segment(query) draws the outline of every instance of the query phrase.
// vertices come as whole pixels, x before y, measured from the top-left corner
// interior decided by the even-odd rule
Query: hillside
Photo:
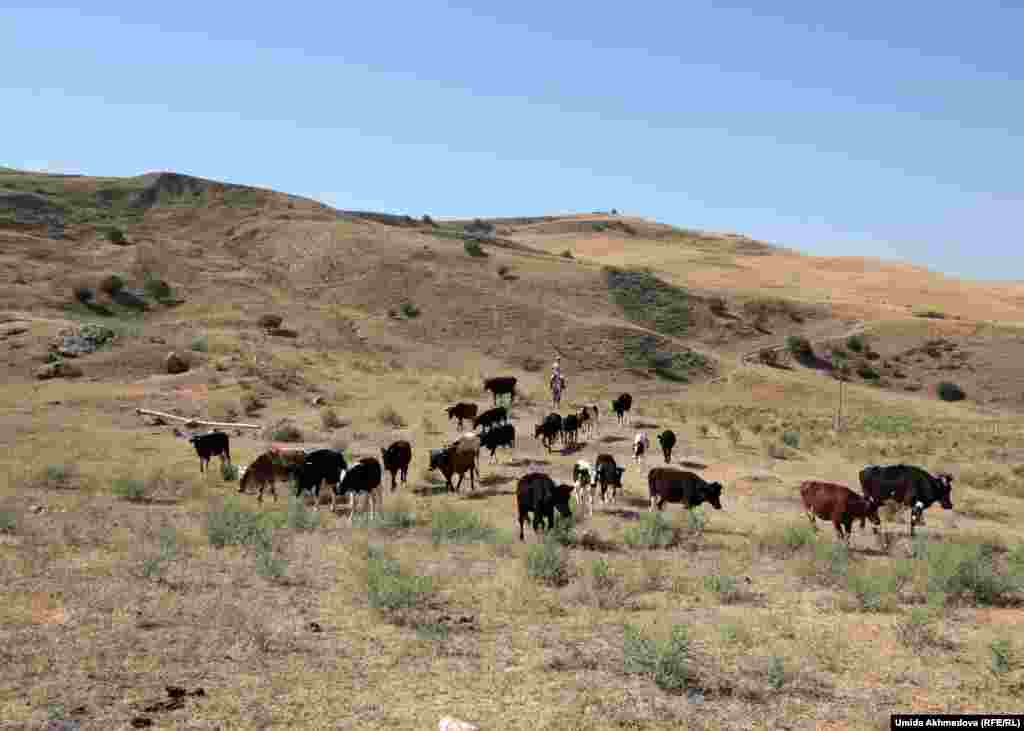
[[[0,169],[0,518],[0,663],[0,719],[19,729],[70,718],[87,728],[349,728],[424,729],[448,713],[493,729],[753,728],[888,729],[888,712],[1011,709],[1024,685],[1018,629],[1024,615],[1024,476],[1019,468],[1024,379],[1014,366],[1024,346],[1022,285],[962,281],[915,266],[862,259],[811,257],[740,235],[693,231],[613,213],[462,220],[338,210],[284,193],[164,172],[126,178],[45,175]],[[277,500],[237,494],[237,477],[213,461],[204,475],[179,423],[137,414],[136,408],[243,425],[229,430],[233,463],[244,467],[271,445],[342,448],[350,462],[404,438],[414,446],[408,483],[384,494],[384,517],[372,523],[313,511],[279,484]],[[886,541],[857,526],[848,552],[827,522],[811,533],[796,488],[805,479],[831,480],[858,489],[857,472],[866,464],[899,461],[954,474],[953,511],[931,506],[917,542],[907,538],[907,516],[882,512]],[[531,470],[571,483],[573,464],[602,452],[626,466],[623,496],[561,532],[558,544],[517,538],[515,482]],[[481,380],[496,374],[520,379],[510,418],[519,436],[515,449],[482,454],[475,491],[447,492],[427,453],[456,437],[443,408],[460,400],[491,406]],[[662,519],[648,515],[647,468],[664,463],[653,437],[667,428],[680,438],[671,462],[724,485],[722,510],[667,507]],[[569,385],[560,412],[591,401],[602,406],[598,429],[575,447],[546,451],[533,428],[552,408],[544,383],[557,353]],[[760,366],[758,353],[806,337],[814,356]],[[617,425],[608,404],[623,391],[635,397],[631,425]],[[629,446],[641,428],[651,436],[652,453],[634,465]],[[950,404],[935,395],[942,380],[961,385],[967,398]],[[843,428],[836,431],[837,375],[846,374]],[[165,685],[205,691],[168,701]],[[75,352],[88,337],[102,340],[94,352]],[[188,367],[168,372],[172,350]]]

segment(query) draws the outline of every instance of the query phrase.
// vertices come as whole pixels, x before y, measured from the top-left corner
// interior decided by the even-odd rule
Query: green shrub
[[[118,228],[112,228],[107,231],[106,236],[108,241],[114,244],[122,244],[125,240],[124,232]]]
[[[439,622],[424,622],[416,625],[416,631],[417,635],[421,640],[435,642],[443,642],[449,637],[450,631],[447,625]]]
[[[942,311],[934,309],[923,309],[921,310],[917,310],[913,313],[916,317],[936,319],[944,319],[948,316]]]
[[[119,292],[124,289],[125,285],[124,279],[119,274],[109,274],[100,281],[99,290],[112,297]]]
[[[221,473],[222,479],[226,482],[234,482],[238,480],[239,476],[239,469],[237,465],[225,462],[221,462]]]
[[[303,439],[303,434],[297,425],[286,421],[277,424],[268,430],[268,436],[272,441],[283,442],[301,442]]]
[[[890,574],[882,572],[871,572],[861,570],[849,572],[847,576],[847,588],[855,600],[859,609],[866,612],[883,612],[890,606],[896,589],[894,577]]]
[[[547,536],[542,543],[530,545],[526,558],[526,567],[528,576],[536,581],[553,586],[563,586],[569,582],[569,568],[567,556],[561,545]]]
[[[367,591],[370,604],[377,609],[391,611],[414,608],[422,604],[433,589],[433,583],[430,577],[413,575],[403,571],[399,562],[389,557],[380,549],[369,545],[367,553]]]
[[[400,307],[400,311],[403,316],[408,319],[413,319],[419,316],[421,313],[420,309],[412,302],[405,302]]]
[[[287,568],[287,563],[286,559],[274,550],[271,545],[259,543],[256,548],[256,570],[258,574],[269,581],[281,581],[285,576]]]
[[[783,659],[777,655],[772,655],[769,661],[767,673],[767,678],[769,686],[775,691],[779,691],[784,685],[786,681],[786,674]]]
[[[993,672],[998,675],[1006,674],[1012,670],[1014,665],[1013,650],[1012,646],[1009,640],[1003,638],[992,641],[989,646],[991,657],[991,667]]]
[[[959,401],[965,399],[966,395],[963,389],[955,383],[943,381],[939,383],[936,390],[940,399],[949,402]]]
[[[848,348],[855,353],[859,353],[863,352],[866,346],[866,341],[862,335],[853,335],[847,338],[846,343]]]
[[[0,533],[14,533],[16,529],[17,523],[15,513],[9,510],[0,510]]]
[[[732,603],[736,601],[740,598],[741,594],[739,585],[735,578],[727,575],[714,574],[704,576],[704,586],[707,591],[717,596],[722,603]]]
[[[285,525],[296,531],[303,532],[309,532],[314,530],[320,526],[320,513],[309,509],[304,499],[291,494],[288,499],[288,506],[285,521]]]
[[[193,340],[190,346],[191,350],[204,353],[208,352],[209,348],[208,338],[205,336],[200,336]]]
[[[856,371],[860,377],[866,380],[876,380],[880,378],[880,374],[871,366],[867,364],[861,364]]]
[[[814,354],[810,341],[806,337],[795,335],[789,335],[786,340],[786,349],[797,359],[803,361],[811,359]]]
[[[676,545],[679,541],[679,529],[661,512],[652,512],[648,511],[641,514],[637,524],[628,528],[624,534],[624,540],[631,548],[666,548]]]
[[[760,550],[778,554],[784,557],[792,554],[804,547],[813,545],[817,539],[816,533],[806,520],[792,523],[781,528],[774,527],[759,537],[758,546]]]
[[[495,541],[498,534],[497,530],[483,521],[478,514],[468,511],[447,507],[443,507],[433,512],[431,520],[432,539],[435,545],[442,543],[451,543],[462,544],[476,542],[489,543]]]
[[[378,515],[377,525],[378,529],[394,531],[407,530],[413,528],[418,524],[419,520],[415,513],[406,507],[399,505],[394,505],[390,510],[381,511]]]
[[[270,519],[244,508],[236,497],[232,496],[220,506],[212,508],[207,512],[205,519],[205,528],[210,544],[215,547],[220,548],[230,545],[251,546],[268,550],[271,548],[271,535],[272,527],[269,523]]]
[[[145,291],[158,302],[165,302],[173,298],[173,290],[167,282],[151,273],[147,273],[145,277],[144,286]]]
[[[146,484],[140,480],[129,478],[120,478],[115,480],[112,486],[112,491],[115,496],[128,501],[135,502],[140,502],[145,500],[147,491]]]
[[[932,624],[933,618],[932,610],[925,606],[918,606],[912,608],[905,618],[895,624],[896,638],[903,644],[913,649],[919,649],[937,645],[939,640]]]
[[[683,335],[693,323],[691,296],[686,290],[663,282],[648,271],[623,270],[607,266],[604,270],[609,291],[613,300],[631,320],[663,334],[674,336]]]
[[[487,257],[488,255],[482,248],[479,242],[475,240],[467,240],[464,244],[464,249],[467,254],[472,257]]]
[[[1005,572],[996,565],[995,546],[983,543],[958,543],[930,541],[919,535],[914,542],[914,556],[926,563],[928,594],[934,596],[937,603],[944,603],[957,599],[981,605],[999,604],[1021,587],[1021,578],[1011,569]]]
[[[784,445],[794,449],[799,448],[800,442],[800,436],[799,432],[792,430],[787,430],[782,434],[781,439]]]
[[[549,530],[545,537],[552,541],[564,546],[571,546],[576,545],[577,541],[576,531],[577,525],[575,515],[564,517],[556,513],[554,527]]]
[[[614,580],[611,574],[610,566],[604,558],[598,557],[591,565],[591,572],[592,578],[595,588],[600,590],[609,589],[613,586]]]
[[[49,465],[42,469],[35,481],[38,486],[54,489],[67,489],[73,487],[79,476],[79,472],[77,466],[71,463]]]
[[[179,554],[179,547],[177,533],[172,526],[166,525],[161,528],[159,539],[159,552],[155,555],[145,559],[142,566],[142,574],[146,579],[160,578],[165,568],[166,564],[174,560]]]
[[[677,692],[684,689],[690,676],[689,668],[691,657],[690,644],[686,627],[679,625],[673,627],[669,638],[663,642],[645,636],[638,628],[627,624],[624,628],[624,669],[627,674],[636,674],[651,678],[660,689],[670,692]]]
[[[686,530],[692,536],[698,538],[702,537],[705,531],[707,523],[707,515],[702,507],[685,510],[686,518]]]

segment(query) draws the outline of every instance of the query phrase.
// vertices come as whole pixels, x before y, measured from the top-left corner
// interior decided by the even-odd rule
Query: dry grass
[[[152,263],[185,292],[186,304],[144,317],[139,335],[80,361],[91,381],[34,383],[31,371],[58,322],[41,323],[12,354],[0,399],[0,582],[6,588],[0,612],[0,718],[16,727],[40,726],[60,712],[90,728],[117,728],[136,716],[150,717],[156,727],[333,728],[339,723],[389,729],[427,729],[447,714],[506,729],[737,728],[875,728],[890,711],[958,711],[1013,707],[1021,682],[1018,645],[993,644],[1013,635],[1023,616],[1009,583],[1021,577],[1024,501],[1015,453],[1023,431],[1017,418],[855,384],[847,390],[847,430],[832,432],[836,383],[805,371],[732,366],[728,346],[718,352],[726,376],[716,383],[667,384],[630,374],[603,356],[628,331],[592,261],[630,267],[652,264],[676,286],[715,283],[709,240],[654,237],[654,229],[546,230],[547,223],[510,224],[509,239],[542,243],[554,256],[486,246],[520,278],[511,284],[490,274],[481,292],[480,261],[467,257],[460,241],[362,221],[339,221],[270,196],[253,220],[231,205],[212,214],[155,209],[127,232],[129,239],[159,238]],[[133,413],[140,406],[191,416],[233,416],[262,425],[272,441],[282,420],[297,429],[298,447],[342,445],[353,458],[378,454],[399,432],[415,446],[409,483],[384,496],[385,517],[376,523],[313,511],[292,499],[256,501],[222,478],[216,458],[203,476],[190,444]],[[852,551],[844,554],[829,524],[812,535],[795,491],[801,480],[813,477],[851,485],[865,463],[899,460],[954,472],[954,511],[928,510],[924,554],[906,538],[906,514],[886,518],[887,548],[855,526]],[[441,409],[461,399],[490,406],[481,379],[506,372],[522,379],[513,412],[519,445],[492,465],[484,454],[475,493],[447,494],[426,468],[429,450],[457,433]],[[601,506],[544,550],[528,524],[525,544],[517,540],[515,480],[534,469],[570,483],[573,462],[610,451],[627,469],[618,505]],[[541,372],[516,365],[572,338],[567,402],[606,402],[624,390],[634,394],[634,427],[620,427],[603,411],[599,431],[577,454],[544,451],[531,429],[550,408]],[[634,429],[677,432],[675,460],[697,459],[701,476],[725,484],[722,512],[704,507],[695,518],[667,505],[662,521],[646,516],[646,469],[663,461],[656,449],[639,469],[628,458]],[[161,356],[205,336],[210,358],[179,377],[158,373]],[[233,457],[242,466],[268,447],[261,431],[230,432]],[[143,710],[165,697],[164,685],[205,688],[178,710]],[[262,312],[277,312],[301,333],[297,339],[267,337],[256,321]],[[95,272],[132,271],[135,254],[117,246]],[[218,511],[242,539],[210,544],[210,516]],[[189,239],[218,246],[209,260],[163,232],[189,226]],[[752,280],[742,263],[754,254],[730,247],[736,289]],[[760,254],[765,280],[780,276],[783,254]],[[416,301],[420,316],[390,320],[386,309]],[[141,486],[140,500],[121,499],[112,488],[118,480]],[[930,291],[928,303],[952,313],[965,311]],[[25,300],[17,309],[52,314],[46,301]],[[788,459],[771,459],[759,446],[763,438]],[[841,281],[850,297],[874,284]],[[323,274],[356,282],[352,287],[323,282]],[[91,250],[66,266],[91,267]],[[678,280],[689,261],[695,282]],[[314,385],[327,406],[310,405]],[[577,260],[558,259],[570,247]]]

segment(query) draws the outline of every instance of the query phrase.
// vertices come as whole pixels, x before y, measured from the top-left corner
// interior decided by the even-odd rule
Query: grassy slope
[[[2,335],[13,327],[0,403],[0,529],[0,579],[4,586],[0,718],[23,725],[57,714],[81,719],[85,728],[116,728],[140,714],[167,729],[188,721],[237,727],[330,728],[359,720],[369,728],[426,728],[446,713],[478,721],[485,728],[775,728],[818,720],[835,729],[873,729],[883,713],[898,710],[993,710],[1012,707],[1023,671],[992,674],[990,644],[1020,626],[1022,611],[956,601],[935,614],[936,639],[914,647],[897,639],[914,602],[930,594],[925,563],[907,560],[906,523],[886,526],[899,538],[882,553],[869,535],[857,534],[847,574],[877,576],[885,612],[863,612],[843,579],[824,572],[806,548],[780,555],[780,529],[804,524],[794,487],[809,476],[853,484],[863,463],[899,460],[950,469],[956,476],[953,512],[931,509],[925,535],[944,545],[981,536],[1019,546],[1024,487],[1014,470],[1020,421],[924,397],[852,384],[846,432],[831,433],[836,384],[806,370],[736,369],[732,355],[796,331],[818,333],[846,328],[843,318],[884,314],[851,285],[849,312],[823,312],[800,323],[782,315],[756,333],[742,307],[756,292],[780,259],[800,273],[803,258],[750,246],[710,252],[711,242],[632,220],[628,247],[595,230],[591,218],[498,222],[498,236],[550,254],[488,246],[486,258],[467,257],[461,238],[334,214],[311,202],[275,194],[202,190],[189,201],[150,207],[124,226],[132,247],[107,244],[100,220],[70,221],[68,242],[48,242],[30,227],[0,228],[5,272]],[[514,526],[514,480],[534,468],[567,482],[573,460],[609,451],[626,464],[632,431],[606,415],[580,454],[548,454],[530,437],[531,425],[549,410],[542,387],[551,345],[563,347],[573,401],[608,401],[623,389],[635,394],[634,428],[674,429],[682,441],[675,457],[699,457],[704,477],[725,483],[724,511],[708,513],[706,531],[674,549],[630,549],[628,535],[645,509],[645,470],[629,465],[623,501],[580,526],[601,550],[569,549],[569,584],[549,588],[526,575],[527,545],[495,539],[459,545],[432,542],[431,521],[452,521],[445,508],[461,509],[510,534]],[[200,478],[194,453],[165,427],[142,426],[136,406],[269,424],[290,416],[310,444],[343,444],[353,456],[370,455],[399,435],[415,444],[410,480],[384,507],[417,515],[415,526],[400,530],[355,527],[326,514],[313,532],[276,528],[273,555],[285,562],[281,580],[254,548],[210,546],[205,517],[236,489],[215,474]],[[81,359],[85,380],[29,382],[61,320],[71,284],[117,270],[137,279],[147,269],[168,278],[187,303],[117,324],[122,337],[111,349]],[[440,494],[426,470],[426,451],[454,435],[441,409],[457,398],[485,403],[479,378],[499,371],[520,376],[525,396],[513,411],[520,447],[493,466],[481,459],[484,483],[472,496]],[[632,343],[670,327],[611,295],[604,266],[653,266],[661,280],[692,287],[684,300],[697,323],[681,337],[662,335],[656,346],[706,353],[726,378],[712,384],[698,371],[686,387],[621,369]],[[690,627],[695,684],[707,689],[699,711],[644,677],[624,674],[623,627],[628,622],[662,638],[675,623]],[[414,610],[381,614],[368,597],[366,544],[385,546],[408,570],[435,579],[431,598]],[[145,711],[167,684],[204,687],[207,695],[176,711]],[[187,375],[157,375],[167,350],[187,350],[202,337],[208,346]],[[877,323],[876,347],[902,348],[922,320]],[[279,312],[300,334],[296,340],[265,337],[255,322],[265,312]],[[142,480],[152,501],[137,504],[115,498],[112,485],[119,477]],[[265,447],[261,436],[231,436],[234,459],[244,465]],[[327,429],[308,397],[321,392],[344,426]],[[726,258],[735,263],[735,289],[707,290]],[[736,321],[708,315],[706,297],[725,295]],[[150,571],[170,525],[178,552]],[[975,348],[1015,338],[1014,330],[982,330]],[[906,565],[912,574],[898,594],[885,587],[886,576]],[[741,594],[705,585],[706,576],[735,578]],[[387,316],[407,300],[422,310],[414,320]],[[592,579],[598,557],[610,566],[610,587]],[[256,416],[239,413],[254,394],[267,403]],[[262,511],[284,517],[284,500]]]

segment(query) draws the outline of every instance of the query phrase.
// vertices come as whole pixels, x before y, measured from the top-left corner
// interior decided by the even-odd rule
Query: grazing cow
[[[319,511],[319,495],[322,484],[326,483],[336,487],[340,484],[347,469],[347,465],[341,452],[333,449],[317,449],[307,453],[303,462],[289,465],[288,470],[290,474],[295,480],[295,494],[297,498],[305,491],[311,491],[314,497],[314,509]],[[337,491],[332,491],[331,510],[334,511]]]
[[[484,390],[492,392],[494,399],[494,404],[497,405],[498,395],[509,395],[510,402],[514,402],[517,379],[514,377],[493,377],[485,380],[483,386]]]
[[[481,436],[475,432],[465,432],[454,442],[449,445],[456,448],[461,452],[472,452],[478,461],[479,451],[481,447]]]
[[[910,524],[910,537],[914,535],[915,524],[923,523],[923,512],[935,502],[939,502],[944,509],[952,509],[951,495],[952,475],[942,472],[932,475],[920,467],[902,464],[881,466],[872,464],[860,471],[859,478],[863,496],[880,505],[890,499],[899,504],[911,507]]]
[[[258,503],[262,503],[264,491],[267,487],[277,503],[276,481],[288,481],[290,478],[289,465],[300,465],[305,462],[307,451],[299,449],[297,450],[269,450],[258,456],[253,462],[243,469],[239,484],[239,493],[245,493],[250,485],[254,487],[258,485]]]
[[[649,440],[645,431],[640,431],[635,434],[633,445],[633,454],[636,464],[639,465],[646,452],[649,447]]]
[[[609,501],[606,495],[610,490],[610,502],[617,503],[617,493],[622,487],[621,479],[626,469],[617,465],[613,456],[606,453],[597,456],[595,475],[603,504]]]
[[[579,425],[580,432],[585,435],[586,435],[590,432],[592,425],[590,414],[586,408],[583,408],[576,414]]]
[[[597,434],[599,423],[599,408],[597,404],[587,404],[582,407],[581,412],[581,419],[583,419],[586,414],[586,419],[589,423],[589,431],[593,434]]]
[[[577,414],[570,414],[562,419],[562,431],[563,443],[567,446],[575,445],[577,441],[579,426],[579,420]]]
[[[616,415],[620,426],[624,421],[631,424],[631,418],[629,413],[632,405],[632,396],[627,393],[623,393],[612,402],[612,408]]]
[[[593,515],[594,494],[596,485],[596,475],[594,467],[587,460],[578,460],[574,466],[573,473],[573,486],[577,497],[577,501],[581,508],[582,516]]]
[[[387,448],[381,448],[383,466],[391,475],[391,492],[396,491],[396,473],[400,473],[401,483],[406,483],[408,470],[412,457],[412,448],[409,442],[404,440],[400,440],[393,443]]]
[[[681,503],[689,510],[705,502],[709,503],[717,510],[722,509],[720,498],[723,487],[719,482],[706,483],[698,474],[669,467],[655,467],[650,470],[648,476],[650,510],[661,510],[664,503]]]
[[[460,402],[454,406],[448,407],[446,411],[449,421],[453,418],[457,418],[457,429],[462,430],[464,420],[472,420],[476,418],[478,412],[478,408],[476,404],[464,402]]]
[[[556,485],[548,475],[534,472],[526,474],[518,481],[516,497],[521,541],[525,539],[523,526],[532,511],[533,515],[533,528],[536,534],[540,532],[546,519],[549,530],[554,528],[554,512],[556,508],[565,519],[571,517],[570,500],[574,488],[567,485]]]
[[[496,407],[484,412],[478,417],[474,419],[473,424],[474,429],[487,430],[498,424],[508,422],[507,408],[503,407]]]
[[[331,510],[334,511],[335,498],[348,493],[350,498],[350,523],[354,522],[356,494],[361,493],[368,499],[371,521],[375,516],[375,502],[378,512],[382,507],[382,496],[381,492],[382,474],[381,463],[374,457],[367,457],[361,459],[349,469],[343,473],[343,477],[332,494]]]
[[[878,504],[872,499],[863,497],[844,486],[827,482],[805,481],[800,485],[800,493],[808,517],[813,527],[817,531],[816,518],[831,520],[840,538],[849,544],[853,520],[860,519],[862,531],[868,518],[877,527],[881,523],[878,513]]]
[[[483,433],[480,437],[481,446],[489,450],[491,454],[491,462],[497,461],[495,455],[497,448],[505,446],[514,449],[516,438],[514,425],[509,424],[505,424],[494,428],[487,432]]]
[[[666,464],[671,464],[671,453],[676,444],[676,436],[672,430],[666,430],[657,436],[657,439],[662,449]]]
[[[471,450],[467,448],[460,448],[460,442],[442,449],[435,449],[430,451],[430,472],[437,468],[444,475],[448,490],[458,492],[467,471],[469,472],[471,484],[471,490],[475,491],[475,484],[474,479],[478,454],[478,450]],[[457,473],[459,477],[458,483],[453,487],[451,477]]]
[[[535,426],[535,438],[541,438],[546,449],[550,452],[553,444],[562,431],[562,417],[556,413],[551,413],[546,417],[542,423]]]
[[[226,433],[214,430],[203,434],[197,434],[190,437],[189,441],[194,447],[199,457],[201,473],[205,472],[206,467],[213,456],[220,456],[222,465],[226,460],[227,464],[231,464],[229,438]]]

